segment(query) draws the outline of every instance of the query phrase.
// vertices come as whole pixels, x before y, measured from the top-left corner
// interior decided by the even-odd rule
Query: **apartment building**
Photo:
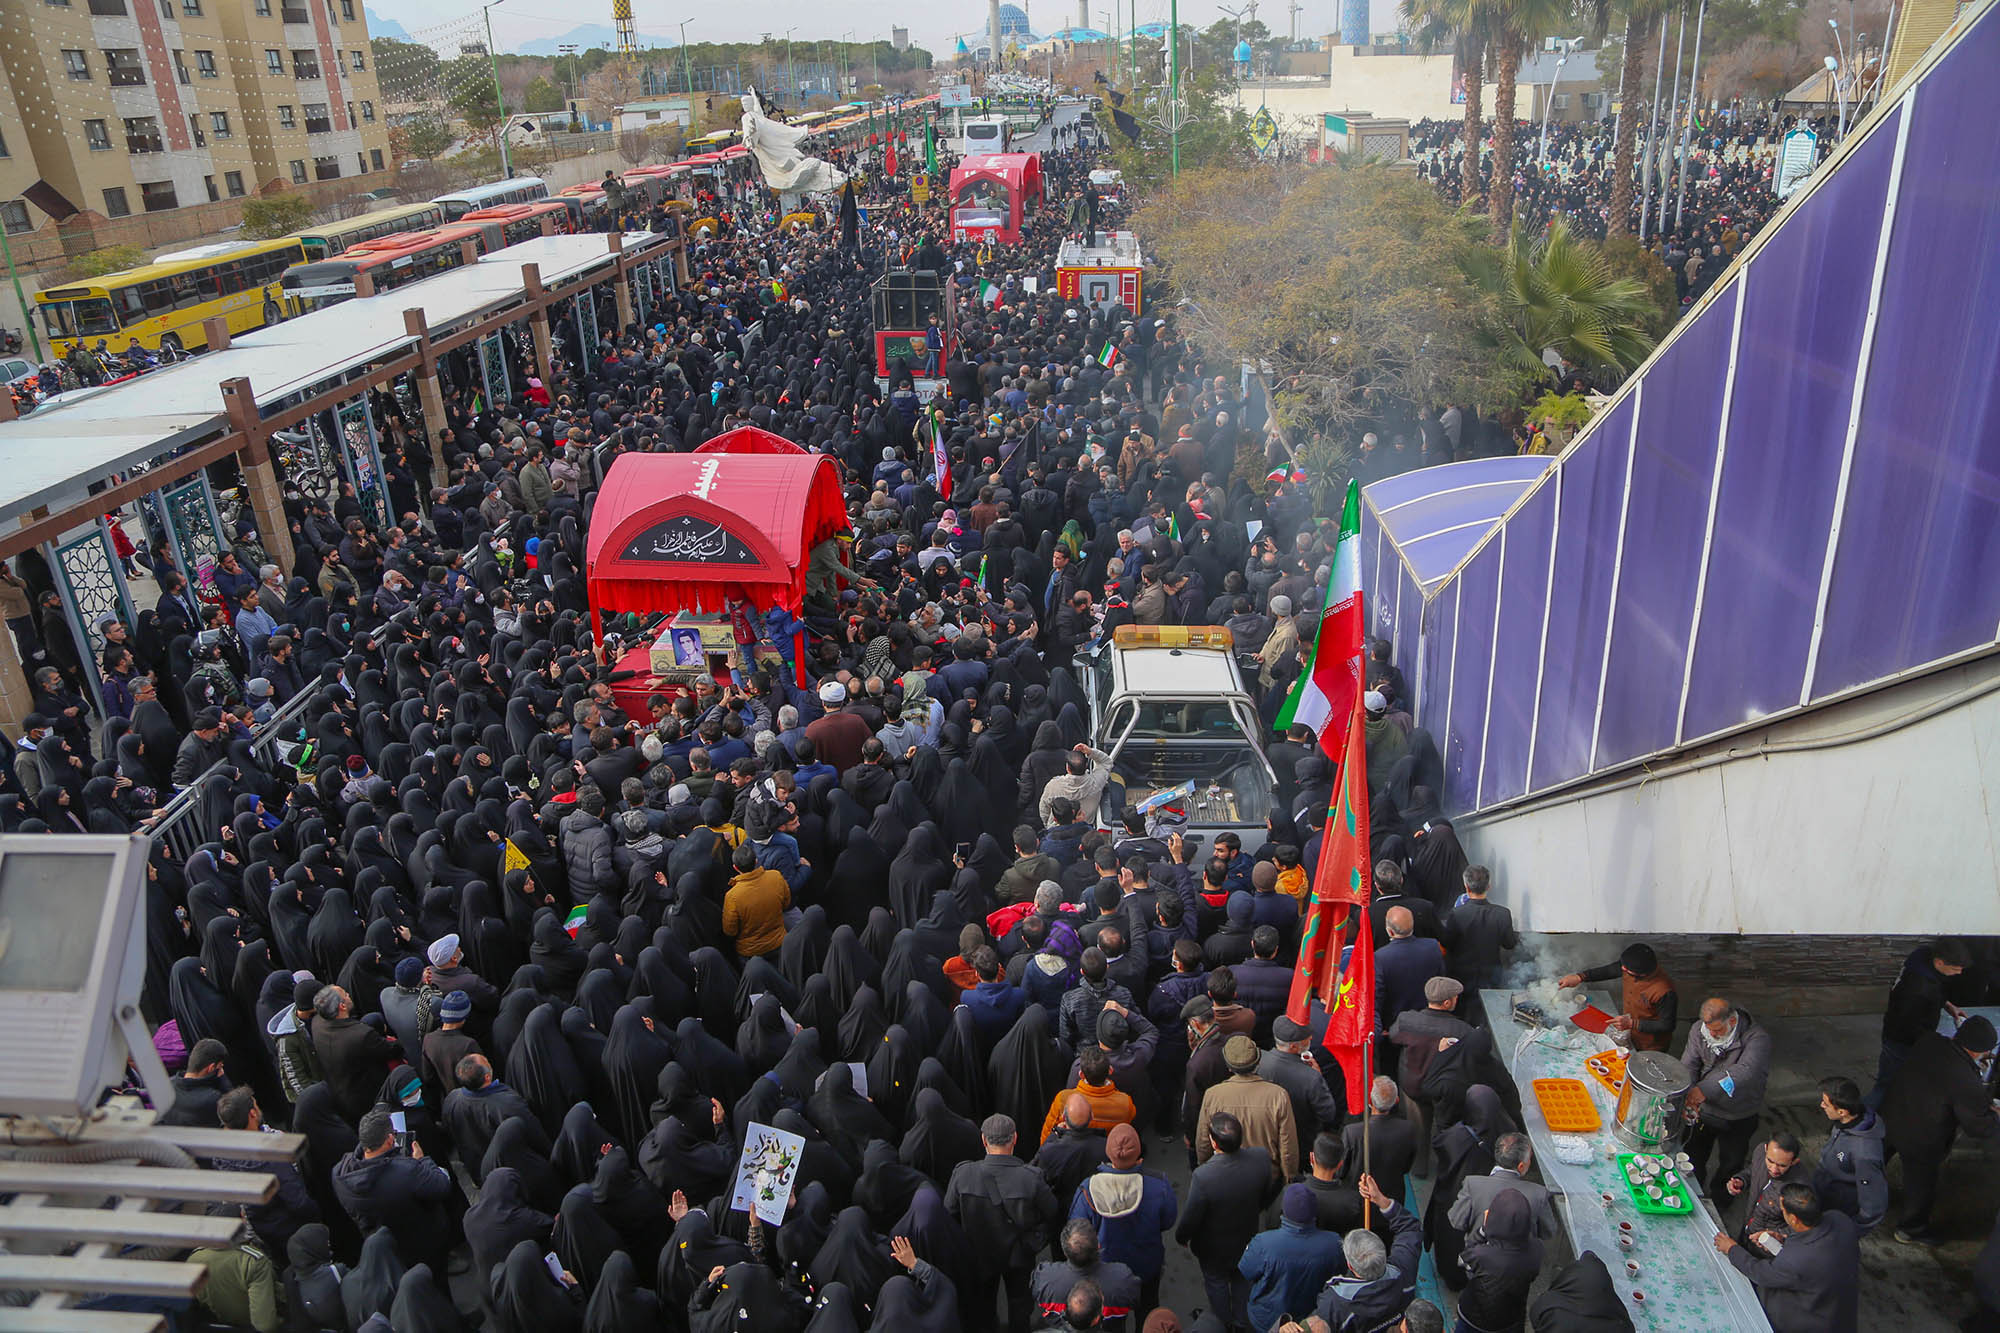
[[[0,0],[0,133],[8,137],[0,164],[0,211],[11,234],[41,227],[52,199],[24,194],[37,178],[74,207],[113,219],[238,198],[278,187],[373,174],[388,165],[388,139],[359,0]]]

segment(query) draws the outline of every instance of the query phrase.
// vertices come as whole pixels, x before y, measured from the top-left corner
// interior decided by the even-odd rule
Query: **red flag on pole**
[[[1308,1023],[1311,1001],[1317,994],[1330,1017],[1322,1044],[1339,1058],[1348,1082],[1349,1107],[1363,1106],[1362,1050],[1374,1034],[1374,967],[1372,929],[1365,910],[1360,910],[1355,944],[1346,970],[1338,968],[1339,938],[1353,909],[1366,908],[1373,876],[1369,856],[1369,792],[1366,771],[1364,710],[1351,708],[1340,772],[1322,842],[1287,1013],[1297,1022]]]
[[[887,147],[885,163],[885,173],[891,176],[897,175],[898,163],[896,146],[892,137]]]

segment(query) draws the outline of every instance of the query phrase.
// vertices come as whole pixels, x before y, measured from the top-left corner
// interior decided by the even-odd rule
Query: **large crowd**
[[[1797,118],[1715,111],[1689,131],[1685,173],[1681,172],[1680,125],[1657,122],[1649,216],[1642,230],[1646,126],[1637,131],[1628,234],[1637,239],[1643,229],[1647,248],[1667,266],[1684,308],[1704,294],[1736,254],[1778,210],[1774,176],[1782,135],[1800,122]],[[1516,216],[1529,235],[1540,233],[1559,217],[1578,235],[1601,240],[1607,233],[1611,202],[1615,121],[1552,121],[1546,125],[1546,153],[1540,151],[1541,125],[1516,122],[1513,179]],[[1456,204],[1464,200],[1464,124],[1458,120],[1422,120],[1412,126],[1410,150],[1418,169],[1446,201]],[[1478,174],[1483,186],[1492,176],[1492,126],[1485,126]],[[1834,144],[1836,128],[1830,117],[1808,119],[1824,152]]]
[[[198,778],[200,849],[180,860],[157,838],[148,868],[146,1012],[174,1075],[173,1123],[299,1132],[307,1146],[237,1247],[205,1250],[204,1316],[236,1327],[317,1331],[808,1330],[1442,1330],[1445,1316],[1415,1291],[1424,1252],[1474,1333],[1631,1328],[1602,1256],[1558,1262],[1515,1091],[1475,1000],[1517,942],[1510,917],[1438,808],[1443,764],[1385,651],[1373,655],[1366,698],[1380,1045],[1368,1158],[1340,1060],[1285,1005],[1335,773],[1310,732],[1296,727],[1266,747],[1278,781],[1261,837],[1200,842],[1119,798],[1127,776],[1093,743],[1081,661],[1119,625],[1226,624],[1268,718],[1302,670],[1337,534],[1289,483],[1264,496],[1234,473],[1244,422],[1233,379],[1181,339],[1166,311],[1093,311],[1055,295],[1054,252],[1091,160],[1086,144],[1044,155],[1051,199],[1016,248],[952,244],[939,211],[883,200],[848,244],[837,229],[784,233],[731,210],[651,320],[563,350],[550,384],[522,370],[511,403],[449,388],[437,477],[423,429],[382,398],[389,524],[352,493],[287,499],[295,565],[274,566],[247,518],[213,577],[195,590],[164,545],[133,553],[163,590],[155,607],[104,628],[102,709],[87,703],[77,650],[32,561],[0,589],[11,628],[35,664],[36,710],[0,783],[6,830],[137,831]],[[593,617],[580,572],[594,493],[618,453],[691,448],[741,424],[766,428],[836,460],[854,536],[814,561],[802,615],[768,626],[783,661],[689,693],[621,704],[598,643],[631,620]],[[1769,1039],[1722,1000],[1682,1014],[1644,947],[1620,960],[1637,1041],[1663,1046],[1683,1029],[1706,1104],[1701,1160],[1721,1190],[1752,1194],[1744,1232],[1879,1223],[1880,1124],[1912,1124],[1923,1095],[1894,1069],[1880,1117],[1844,1079],[1830,1081],[1828,1115],[1875,1155],[1792,1174],[1777,1136],[1749,1166],[1762,1084],[1736,1091]],[[874,382],[868,284],[891,261],[951,272],[960,344],[943,366],[947,477],[936,477],[911,386]],[[804,1140],[781,1223],[731,1207],[739,1154],[752,1124]],[[255,728],[301,692],[313,697],[279,751],[251,744]],[[1853,1328],[1853,1303],[1811,1306],[1782,1328]],[[1170,1309],[1162,1283],[1178,1265],[1199,1270],[1202,1298]],[[1907,1059],[1927,1088],[1940,1068],[1914,1014]]]

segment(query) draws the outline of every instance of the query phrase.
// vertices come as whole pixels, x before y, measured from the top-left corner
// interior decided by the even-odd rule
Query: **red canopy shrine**
[[[616,459],[606,475],[591,516],[585,573],[594,610],[720,612],[731,599],[762,609],[780,605],[795,615],[801,612],[811,554],[816,545],[850,529],[834,461],[756,428],[742,428],[710,441],[693,453],[626,453]]]

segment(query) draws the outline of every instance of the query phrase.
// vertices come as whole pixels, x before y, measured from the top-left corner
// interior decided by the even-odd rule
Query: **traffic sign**
[[[1277,126],[1267,107],[1260,106],[1250,122],[1249,133],[1253,146],[1261,153],[1267,150],[1275,139],[1277,132]]]

